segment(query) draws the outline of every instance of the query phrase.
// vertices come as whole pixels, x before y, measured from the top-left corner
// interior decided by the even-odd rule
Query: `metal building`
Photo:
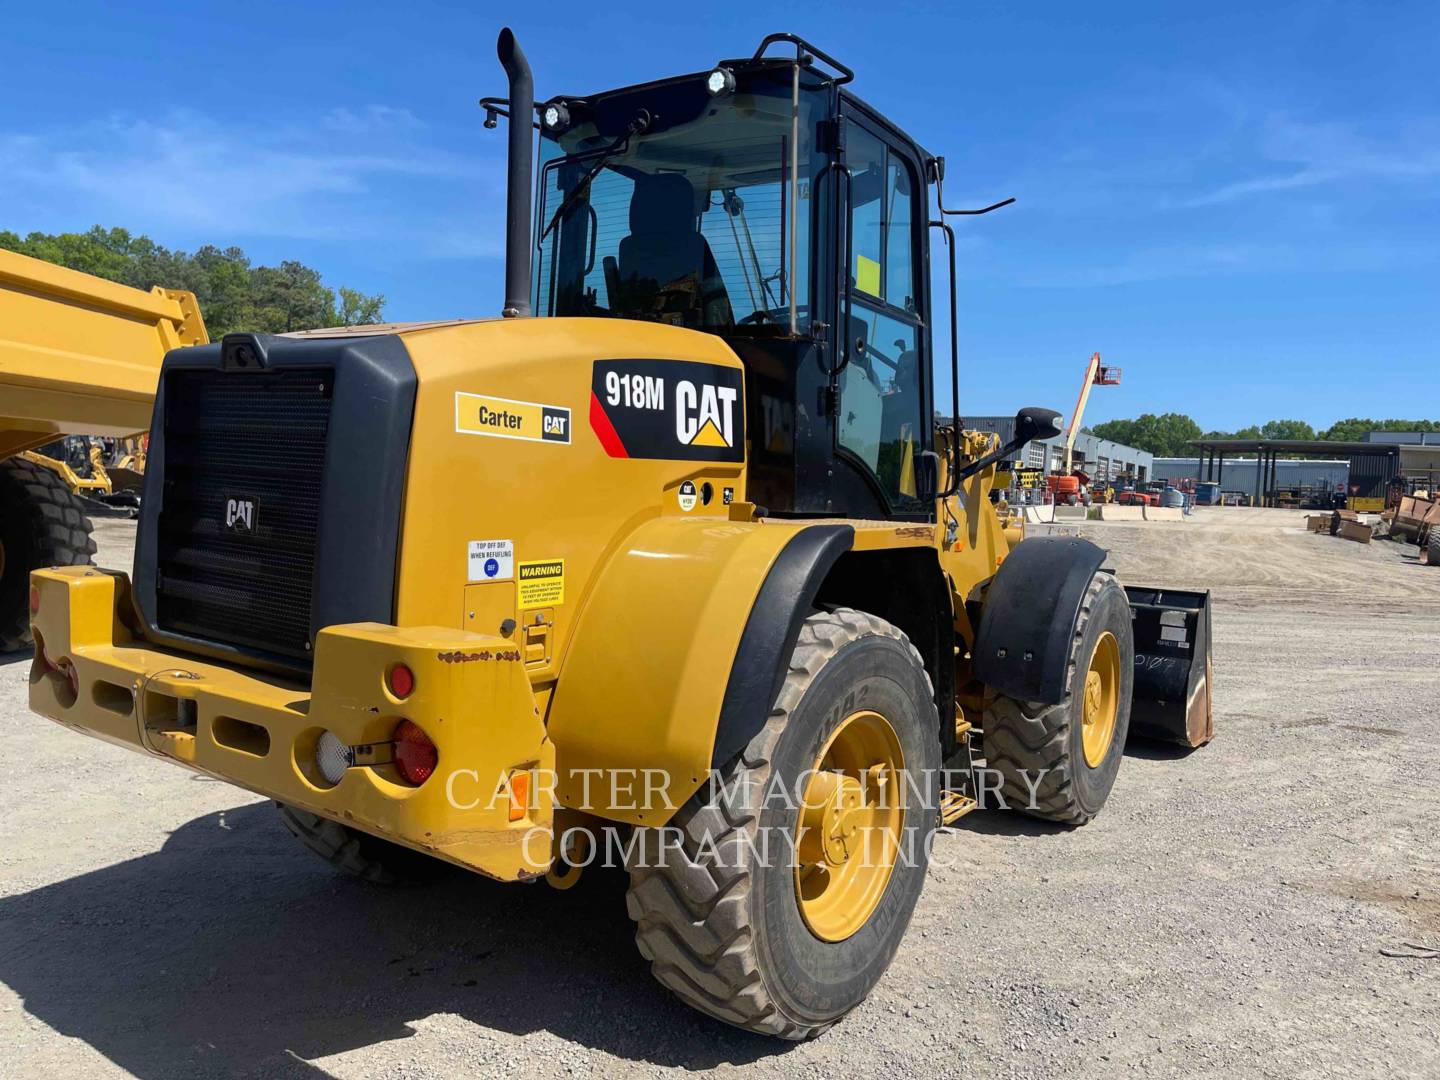
[[[1276,460],[1276,486],[1280,488],[1324,488],[1331,491],[1344,491],[1349,478],[1349,459],[1315,459],[1281,458]],[[1222,490],[1252,493],[1256,488],[1256,470],[1258,458],[1240,459],[1226,458],[1222,483]],[[1196,456],[1178,458],[1164,457],[1155,459],[1154,479],[1171,481],[1188,478],[1196,479],[1203,475],[1197,468]]]
[[[1399,446],[1399,471],[1406,479],[1410,488],[1434,491],[1440,490],[1440,432],[1370,431],[1363,437],[1366,443],[1383,443]]]
[[[1348,508],[1359,512],[1384,509],[1387,485],[1398,470],[1399,450],[1398,445],[1381,442],[1346,442],[1319,440],[1300,440],[1205,438],[1190,443],[1197,449],[1196,474],[1198,480],[1219,482],[1222,491],[1239,490],[1232,475],[1227,475],[1225,466],[1252,459],[1241,455],[1256,455],[1259,463],[1258,475],[1254,477],[1253,498],[1258,506],[1288,505],[1294,493],[1287,490],[1293,485],[1281,485],[1276,481],[1280,458],[1319,458],[1330,460],[1336,455],[1344,455],[1350,462],[1345,494]]]

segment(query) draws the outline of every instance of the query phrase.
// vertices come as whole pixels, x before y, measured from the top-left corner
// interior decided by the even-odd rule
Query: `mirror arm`
[[[955,481],[951,486],[958,490],[959,485],[972,476],[1027,445],[1032,440],[1028,438],[1013,439],[996,450],[977,459],[955,472]]]

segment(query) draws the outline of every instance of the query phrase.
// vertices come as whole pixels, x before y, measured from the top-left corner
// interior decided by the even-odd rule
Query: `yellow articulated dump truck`
[[[145,292],[0,249],[0,652],[29,644],[29,574],[39,566],[87,564],[95,550],[85,503],[76,492],[110,493],[112,484],[95,457],[90,477],[79,476],[66,462],[34,451],[69,434],[100,435],[122,439],[148,428],[161,363],[168,350],[209,341],[193,293],[159,289]]]
[[[501,880],[569,886],[589,864],[624,863],[638,945],[659,980],[699,1011],[746,1029],[795,1040],[818,1034],[863,1000],[889,965],[916,905],[940,827],[983,802],[1078,826],[1102,810],[1135,727],[1194,746],[1210,738],[1207,595],[1121,588],[1090,541],[1006,533],[989,500],[996,463],[1027,441],[1057,433],[1057,412],[1022,409],[1013,443],[937,424],[936,369],[957,361],[933,342],[929,236],[944,223],[943,162],[850,92],[851,70],[792,34],[768,37],[752,56],[640,86],[536,101],[525,57],[508,30],[498,43],[510,93],[484,101],[490,125],[509,120],[506,293],[500,318],[272,335],[238,334],[166,357],[154,410],[133,577],[77,566],[34,573],[32,708],[62,724],[264,794],[301,842],[343,869],[386,882],[443,860]]]

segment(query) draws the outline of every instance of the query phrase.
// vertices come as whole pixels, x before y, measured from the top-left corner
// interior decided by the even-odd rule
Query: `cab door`
[[[928,276],[925,264],[926,189],[915,149],[850,101],[841,108],[843,168],[849,179],[840,186],[843,239],[836,253],[843,264],[836,340],[840,366],[836,386],[834,501],[838,510],[853,516],[929,521],[934,504],[920,500],[920,455],[931,448],[931,391],[928,326]]]

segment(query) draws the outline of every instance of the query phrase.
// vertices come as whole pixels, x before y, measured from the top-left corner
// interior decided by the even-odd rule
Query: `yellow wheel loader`
[[[0,652],[29,645],[29,574],[46,566],[88,564],[95,550],[89,513],[114,500],[133,508],[135,495],[118,495],[95,449],[87,444],[76,461],[67,461],[64,452],[40,453],[36,450],[73,433],[124,438],[148,426],[160,364],[169,349],[209,341],[193,294],[157,288],[148,293],[0,249]]]
[[[795,1040],[819,1034],[865,998],[891,961],[917,902],[939,828],[983,802],[1078,826],[1101,811],[1135,727],[1194,746],[1209,738],[1209,597],[1120,587],[1092,542],[1006,531],[989,501],[996,464],[1028,441],[1057,434],[1058,413],[1022,409],[1012,443],[936,422],[935,368],[957,361],[935,351],[929,237],[938,228],[954,258],[941,190],[944,163],[851,93],[852,71],[795,35],[770,35],[753,54],[688,76],[536,103],[527,60],[508,29],[498,43],[510,93],[484,101],[488,127],[509,120],[506,293],[500,318],[227,338],[166,357],[152,423],[133,576],[64,566],[34,574],[32,708],[58,722],[264,794],[303,843],[338,867],[382,882],[443,860],[501,880],[569,886],[592,863],[624,863],[638,945],[659,980],[696,1009],[740,1027]]]

